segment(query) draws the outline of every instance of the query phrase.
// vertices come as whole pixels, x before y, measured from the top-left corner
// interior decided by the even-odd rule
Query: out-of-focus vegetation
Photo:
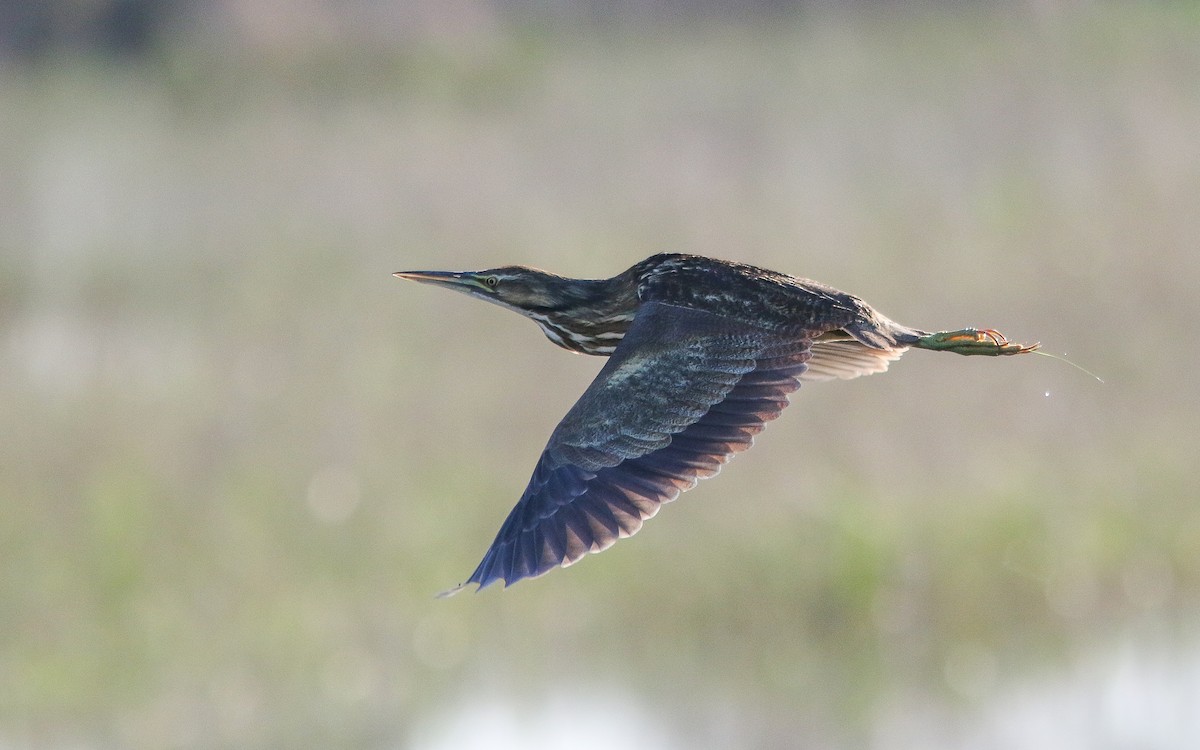
[[[8,747],[464,747],[472,726],[507,727],[565,695],[624,717],[606,724],[613,745],[686,747],[954,746],[1011,737],[995,714],[1022,717],[1020,698],[1069,674],[1088,684],[1111,653],[1194,654],[1200,582],[1195,320],[1200,319],[1200,17],[1192,4],[814,9],[647,24],[538,23],[466,4],[453,31],[381,29],[329,39],[311,29],[253,44],[200,23],[127,60],[73,53],[0,63],[0,745]],[[432,598],[469,573],[523,487],[546,436],[601,363],[557,350],[517,316],[390,278],[391,270],[529,263],[574,276],[605,276],[660,250],[713,254],[819,279],[860,294],[897,320],[923,327],[993,326],[1099,371],[1103,384],[1050,359],[982,360],[912,352],[885,376],[803,388],[755,448],[603,556],[508,590]],[[1179,657],[1170,700],[1104,693],[1088,720],[1099,741],[1183,748],[1200,668]],[[1023,726],[1028,745],[1062,747],[1033,714]],[[1045,701],[1050,719],[1071,717],[1071,696]],[[1137,710],[1147,700],[1156,712],[1141,732]]]

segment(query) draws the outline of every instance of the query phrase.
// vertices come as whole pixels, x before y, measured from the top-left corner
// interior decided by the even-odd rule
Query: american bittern
[[[454,289],[533,318],[552,342],[572,351],[611,357],[553,432],[525,490],[467,584],[510,583],[568,565],[635,532],[664,504],[718,471],[732,455],[750,448],[754,436],[788,404],[788,395],[808,380],[848,379],[882,371],[910,347],[972,355],[1011,355],[1031,352],[1039,346],[1014,344],[994,330],[965,329],[932,333],[896,324],[856,297],[819,283],[739,263],[682,254],[659,254],[607,280],[570,279],[528,267],[512,266],[476,272],[398,272],[395,276]]]

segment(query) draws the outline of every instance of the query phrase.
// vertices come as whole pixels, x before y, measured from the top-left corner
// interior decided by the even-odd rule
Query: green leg
[[[997,356],[1029,353],[1038,349],[1040,344],[1025,345],[1009,342],[1005,336],[994,330],[968,328],[955,331],[946,331],[934,333],[924,336],[915,343],[915,347],[938,351],[949,351],[963,355],[978,355]]]

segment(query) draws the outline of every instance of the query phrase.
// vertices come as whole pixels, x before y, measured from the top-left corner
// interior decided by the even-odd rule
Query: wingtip
[[[447,599],[457,594],[469,585],[470,581],[459,584],[449,589],[439,592],[436,596],[437,599]]]
[[[441,592],[436,595],[436,598],[441,599],[452,597],[467,588],[473,584],[476,584],[475,592],[479,591],[498,580],[503,581],[505,589],[509,586],[509,581],[502,578],[492,578],[481,580],[478,576],[474,576],[461,583],[447,590]]]

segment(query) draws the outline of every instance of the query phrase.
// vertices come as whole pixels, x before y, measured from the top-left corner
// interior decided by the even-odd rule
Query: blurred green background
[[[1196,3],[802,4],[523,2],[112,2],[4,3],[0,13],[0,526],[0,748],[958,748],[1185,748],[1200,738],[1200,529],[1196,321],[1200,319],[1200,15]],[[470,572],[523,487],[549,432],[602,363],[558,350],[518,316],[389,277],[393,270],[531,264],[573,276],[606,277],[661,250],[708,254],[818,279],[858,294],[898,321],[931,329],[989,325],[1096,370],[1104,383],[1045,357],[997,360],[910,353],[885,376],[804,387],[755,447],[605,555],[509,589],[434,599]]]

